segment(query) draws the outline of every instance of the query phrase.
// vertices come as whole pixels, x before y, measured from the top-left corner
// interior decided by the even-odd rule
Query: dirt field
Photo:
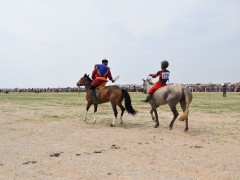
[[[110,127],[113,116],[109,105],[102,105],[99,109],[96,124],[91,124],[92,115],[89,113],[87,122],[82,121],[85,113],[84,104],[77,105],[51,104],[45,104],[46,102],[35,101],[27,102],[1,100],[0,105],[0,179],[145,179],[234,179],[240,179],[240,112],[215,114],[205,113],[196,109],[190,107],[189,130],[186,134],[184,131],[184,122],[176,121],[171,132],[168,128],[172,115],[167,106],[158,110],[161,121],[159,128],[153,128],[154,124],[150,117],[148,104],[133,104],[139,113],[134,117],[127,114],[124,115],[124,125],[117,124],[116,127]]]

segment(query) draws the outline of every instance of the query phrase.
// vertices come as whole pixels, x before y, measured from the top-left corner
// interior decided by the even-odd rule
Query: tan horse
[[[96,117],[95,114],[97,111],[97,109],[98,105],[103,103],[110,102],[112,106],[112,108],[114,112],[114,117],[113,121],[111,125],[112,127],[115,126],[117,119],[118,110],[117,112],[117,107],[118,105],[121,110],[120,123],[121,125],[123,122],[122,118],[125,110],[126,109],[129,114],[134,115],[136,114],[136,112],[133,108],[131,103],[131,99],[129,93],[125,90],[117,86],[107,86],[102,89],[98,94],[98,104],[94,103],[90,92],[89,90],[92,80],[89,76],[85,74],[77,83],[77,86],[85,86],[86,92],[87,105],[86,109],[85,120],[86,122],[87,113],[89,109],[92,104],[94,104],[94,110],[94,116],[93,123],[97,122],[96,121]],[[125,99],[125,108],[122,104],[123,99]]]
[[[149,102],[151,106],[150,115],[151,113],[152,118],[156,123],[155,127],[157,128],[159,125],[159,121],[158,117],[157,108],[161,105],[163,105],[168,104],[174,116],[170,124],[169,125],[170,130],[172,129],[174,122],[178,116],[179,114],[176,107],[176,106],[179,102],[183,111],[183,115],[179,118],[180,122],[185,120],[185,127],[184,131],[188,131],[188,122],[189,106],[192,100],[192,94],[190,90],[186,87],[179,84],[170,84],[156,90],[152,96],[152,97]],[[143,89],[146,94],[153,84],[150,79],[147,78],[145,81],[143,78]],[[154,111],[155,117],[153,114]]]

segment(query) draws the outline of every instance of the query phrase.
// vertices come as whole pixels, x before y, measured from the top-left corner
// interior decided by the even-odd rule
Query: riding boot
[[[93,99],[94,104],[97,104],[98,102],[98,98],[97,98],[95,90],[90,89],[91,94]]]
[[[143,102],[149,102],[149,100],[150,100],[152,96],[148,94],[145,100],[140,100]]]

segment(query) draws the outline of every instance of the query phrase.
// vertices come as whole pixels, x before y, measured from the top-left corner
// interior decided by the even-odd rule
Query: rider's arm
[[[114,81],[112,77],[110,69],[109,70],[107,74],[107,76],[109,79],[109,81],[110,79],[113,83]]]
[[[157,78],[155,77],[159,76],[160,73],[158,72],[156,74],[152,74],[148,75],[154,78]]]
[[[97,75],[97,69],[96,66],[92,72],[92,79],[95,79]]]

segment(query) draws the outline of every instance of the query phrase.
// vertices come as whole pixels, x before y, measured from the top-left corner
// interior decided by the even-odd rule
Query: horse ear
[[[145,79],[142,78],[143,82],[145,82]]]
[[[86,75],[89,77],[90,74]]]

